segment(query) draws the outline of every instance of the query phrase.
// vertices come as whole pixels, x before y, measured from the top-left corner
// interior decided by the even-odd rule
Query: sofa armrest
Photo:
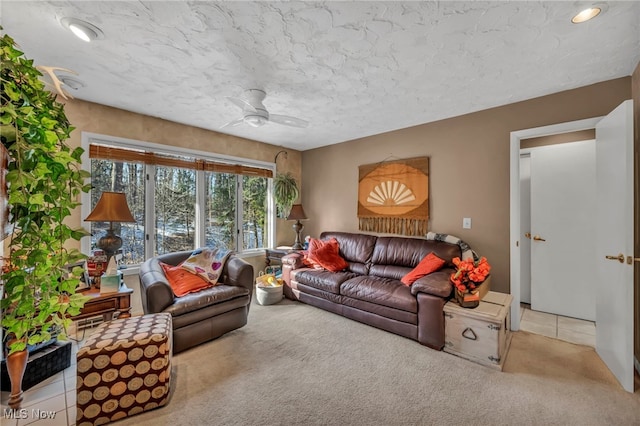
[[[290,266],[290,269],[298,269],[304,266],[303,262],[304,254],[299,252],[293,252],[295,253],[290,253],[282,257],[281,260],[283,266],[287,265]]]
[[[141,265],[139,274],[140,278],[141,299],[143,310],[145,314],[156,313],[162,312],[166,308],[174,303],[174,296],[173,291],[160,265],[158,258],[150,258]]]
[[[281,261],[282,263],[282,278],[287,286],[291,287],[291,272],[294,270],[299,269],[305,266],[303,263],[304,254],[297,252],[293,252],[295,253],[290,253],[282,257]],[[285,290],[285,296],[286,294],[286,288]]]
[[[420,278],[411,285],[411,294],[416,295],[419,293],[425,293],[445,298],[450,297],[454,286],[451,284],[449,279],[451,274],[455,272],[455,269],[449,268],[445,268]]]
[[[252,294],[254,285],[254,275],[253,266],[241,258],[232,255],[226,262],[222,272],[222,280],[224,284],[229,285],[243,287],[247,289],[250,295]]]

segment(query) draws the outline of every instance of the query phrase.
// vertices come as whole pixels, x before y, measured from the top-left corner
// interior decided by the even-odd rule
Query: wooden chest
[[[463,308],[453,301],[449,301],[444,307],[445,323],[445,342],[444,351],[496,369],[502,370],[509,346],[511,337],[510,326],[510,308],[512,300],[512,295],[500,293],[490,291],[480,302],[478,307],[471,309]]]

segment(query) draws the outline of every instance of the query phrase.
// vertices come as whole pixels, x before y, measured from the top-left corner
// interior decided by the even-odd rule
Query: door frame
[[[521,252],[519,249],[520,237],[520,143],[522,139],[547,136],[577,131],[595,129],[596,124],[604,117],[600,116],[592,118],[521,130],[510,132],[510,139],[510,290],[513,300],[511,307],[511,330],[516,331],[520,328],[520,312],[521,291],[520,284],[521,262]]]

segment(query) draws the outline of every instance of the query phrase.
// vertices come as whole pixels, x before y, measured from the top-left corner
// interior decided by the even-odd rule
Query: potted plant
[[[278,211],[278,217],[283,218],[287,217],[295,200],[297,199],[299,192],[295,178],[289,173],[283,174],[279,173],[274,179],[274,195],[275,201]]]
[[[79,194],[91,188],[84,183],[89,173],[80,169],[81,148],[72,148],[65,143],[73,129],[65,115],[63,105],[56,101],[56,96],[45,89],[43,82],[39,80],[41,74],[16,46],[12,38],[5,34],[0,40],[0,52],[2,65],[0,87],[1,98],[0,119],[2,145],[9,152],[5,179],[8,187],[9,220],[12,227],[7,253],[3,259],[0,283],[3,287],[1,304],[2,314],[3,343],[7,352],[8,371],[12,371],[11,360],[20,358],[26,365],[27,358],[24,354],[28,346],[48,341],[58,333],[64,339],[64,331],[71,322],[70,316],[79,314],[86,298],[75,291],[79,283],[79,270],[70,274],[65,265],[76,263],[85,257],[76,249],[69,249],[66,243],[70,240],[78,240],[86,234],[84,230],[70,228],[64,221],[79,204]],[[20,403],[23,365],[18,384],[12,377],[11,408],[18,408]]]

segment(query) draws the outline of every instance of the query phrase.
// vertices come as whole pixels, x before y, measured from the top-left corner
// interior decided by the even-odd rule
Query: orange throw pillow
[[[401,282],[406,285],[409,286],[418,279],[429,274],[439,270],[445,265],[445,261],[437,256],[432,252],[431,252],[421,260],[419,264],[411,271],[402,278]]]
[[[314,238],[310,238],[307,251],[305,252],[303,260],[303,264],[308,267],[316,269],[324,269],[318,261],[316,255],[315,257],[315,252],[320,248],[324,246],[328,242]]]
[[[181,297],[192,292],[196,292],[209,287],[213,287],[213,285],[199,276],[192,273],[182,268],[182,264],[174,266],[159,262],[176,297]]]
[[[315,239],[311,239],[309,245],[309,251],[307,257],[308,261],[332,272],[337,272],[346,269],[349,265],[339,254],[339,243],[334,237],[331,240],[325,241]]]
[[[303,263],[305,266],[310,267],[316,269],[323,269],[321,265],[319,264],[314,256],[314,252],[319,248],[323,246],[324,242],[320,240],[314,238],[310,238],[308,246],[307,251],[304,252]]]

